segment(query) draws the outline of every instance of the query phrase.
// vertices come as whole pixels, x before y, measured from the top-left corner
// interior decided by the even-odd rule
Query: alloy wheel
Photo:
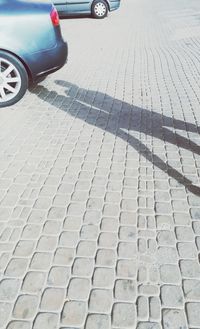
[[[4,58],[0,57],[0,104],[11,100],[16,97],[20,90],[22,81],[21,82],[21,77],[19,72],[17,68],[8,60]]]

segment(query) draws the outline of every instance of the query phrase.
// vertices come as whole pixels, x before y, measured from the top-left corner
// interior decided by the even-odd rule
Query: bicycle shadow
[[[106,94],[96,91],[82,89],[77,86],[62,80],[56,80],[55,83],[60,86],[65,88],[65,95],[60,95],[54,91],[50,91],[43,86],[39,85],[30,91],[46,102],[57,107],[57,108],[66,112],[70,115],[85,121],[89,124],[110,133],[126,142],[147,160],[151,162],[156,167],[166,173],[193,194],[200,196],[200,187],[193,184],[191,180],[186,177],[157,155],[138,138],[136,136],[141,134],[155,138],[178,147],[200,155],[200,147],[194,142],[167,128],[177,129],[187,132],[199,133],[199,129],[196,125],[177,119],[162,115],[156,112],[141,108],[113,98]],[[132,132],[136,135],[135,137],[128,132]]]

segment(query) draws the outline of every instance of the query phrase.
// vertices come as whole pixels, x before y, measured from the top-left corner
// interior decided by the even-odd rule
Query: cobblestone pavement
[[[9,109],[1,109],[0,114],[0,328],[7,329],[161,329],[200,329],[200,266],[199,261],[200,239],[200,142],[199,138],[200,112],[200,4],[199,0],[124,0],[120,9],[104,20],[85,18],[67,19],[62,21],[63,34],[68,41],[70,51],[68,64],[61,70],[48,78],[30,91],[21,103]]]

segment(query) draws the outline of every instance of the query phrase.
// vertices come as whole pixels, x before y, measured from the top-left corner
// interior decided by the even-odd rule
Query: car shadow
[[[167,143],[192,152],[196,154],[200,155],[200,146],[183,136],[177,133],[177,129],[186,132],[199,133],[199,127],[193,124],[177,119],[157,113],[157,112],[134,106],[105,94],[98,91],[86,90],[68,82],[61,80],[56,80],[55,83],[64,88],[64,95],[60,95],[54,91],[50,91],[40,84],[29,91],[35,94],[41,99],[74,117],[81,119],[87,123],[105,131],[125,141],[147,160],[151,162],[156,167],[166,173],[193,194],[200,196],[200,187],[193,184],[193,182],[169,164],[165,154],[164,159],[153,152],[155,139],[163,140],[165,148]],[[144,143],[146,136],[150,141]]]

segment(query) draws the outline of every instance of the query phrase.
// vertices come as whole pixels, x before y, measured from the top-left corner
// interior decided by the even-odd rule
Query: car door
[[[65,0],[67,3],[67,13],[73,15],[73,14],[90,13],[91,3],[93,1],[89,0]]]

